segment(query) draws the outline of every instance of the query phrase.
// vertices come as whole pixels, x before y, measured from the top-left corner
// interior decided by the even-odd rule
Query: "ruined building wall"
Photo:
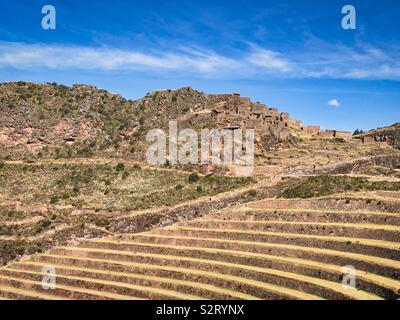
[[[301,129],[306,133],[312,135],[318,135],[318,134],[320,131],[320,126],[305,126]]]
[[[302,130],[305,134],[327,138],[342,138],[349,141],[353,135],[349,132],[334,130],[321,130],[320,126],[313,125],[303,126],[302,121],[291,119],[289,113],[285,112],[280,112],[275,108],[271,108],[258,102],[254,104],[248,97],[242,97],[238,94],[220,94],[216,95],[210,95],[208,102],[205,108],[209,110],[209,116],[205,116],[191,115],[190,119],[184,119],[182,125],[196,126],[203,121],[211,122],[209,127],[212,128],[216,123],[219,128],[230,127],[236,127],[244,129],[255,129],[261,135],[272,134],[278,137],[286,137],[292,133],[291,129]],[[192,119],[191,117],[198,117]]]
[[[335,137],[338,138],[342,138],[346,140],[351,140],[352,136],[352,133],[350,132],[340,131],[336,131],[335,133]]]

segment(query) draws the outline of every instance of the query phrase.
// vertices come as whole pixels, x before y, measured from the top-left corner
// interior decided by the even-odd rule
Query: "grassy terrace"
[[[365,178],[344,176],[331,176],[327,175],[323,176],[310,177],[305,181],[284,191],[280,196],[284,198],[311,198],[346,192],[371,191],[379,190],[390,191],[400,191],[400,182],[378,181],[369,181]]]
[[[103,210],[136,210],[162,206],[169,206],[204,196],[210,196],[252,183],[252,178],[236,178],[217,176],[200,177],[195,174],[191,175],[179,172],[150,169],[143,169],[136,165],[126,169],[122,164],[113,167],[109,165],[67,164],[61,165],[50,165],[6,164],[0,170],[0,187],[3,200],[17,201],[27,205],[71,205],[76,208],[89,208]]]
[[[202,176],[169,170],[144,169],[137,165],[127,167],[122,164],[114,165],[102,164],[0,164],[0,265],[20,255],[41,251],[56,239],[62,242],[70,239],[71,235],[92,237],[106,235],[110,224],[110,215],[115,216],[126,211],[155,208],[174,205],[201,197],[214,195],[253,183],[253,179],[216,176]],[[75,209],[86,209],[83,214],[72,214]]]

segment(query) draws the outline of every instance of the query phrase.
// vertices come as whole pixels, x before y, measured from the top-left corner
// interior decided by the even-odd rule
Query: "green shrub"
[[[48,219],[44,219],[46,220],[42,220],[40,224],[41,227],[44,228],[45,228],[51,225],[52,222]]]
[[[50,199],[50,204],[56,204],[59,200],[57,196],[52,196]]]
[[[102,218],[96,218],[94,222],[96,226],[101,227],[106,227],[110,225],[110,224],[109,220]]]
[[[135,170],[141,170],[141,166],[138,164],[134,164],[132,168]]]
[[[250,196],[254,198],[255,197],[257,196],[257,191],[255,190],[250,190],[249,193]]]
[[[176,190],[180,190],[184,187],[180,184],[179,184],[175,186],[175,187]]]
[[[107,186],[111,185],[111,181],[108,179],[106,180],[104,181],[106,182],[104,182],[106,186]]]
[[[122,175],[122,179],[126,179],[129,175],[129,172],[125,171],[124,171]]]
[[[196,190],[198,193],[202,193],[203,190],[201,186],[197,186]]]
[[[115,167],[114,169],[118,172],[126,170],[125,169],[125,165],[122,163],[118,163]]]
[[[44,219],[46,220],[43,220],[38,224],[34,230],[35,233],[38,234],[42,232],[43,230],[44,229],[50,226],[52,222],[48,219]]]
[[[4,168],[4,165],[5,167],[4,161],[0,161],[0,170]]]
[[[205,176],[205,180],[210,183],[213,183],[217,180],[213,174],[209,174]]]
[[[193,173],[189,175],[188,180],[191,184],[192,183],[196,182],[200,180],[200,177],[197,175],[199,174]]]

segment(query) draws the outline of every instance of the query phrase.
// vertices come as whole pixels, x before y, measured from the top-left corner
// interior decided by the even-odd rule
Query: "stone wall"
[[[379,131],[379,130],[374,131],[365,133],[361,135],[356,136],[355,139],[359,141],[361,142],[359,143],[380,143],[385,142],[396,147],[400,147],[400,127],[399,125],[396,129],[393,125],[393,128],[389,127],[390,129],[383,130]]]
[[[308,134],[313,135],[318,135],[318,134],[320,131],[320,126],[316,126],[310,125],[311,126],[306,126],[302,127],[302,131],[303,131]]]
[[[338,138],[342,138],[346,140],[351,140],[352,138],[352,134],[351,132],[339,131],[335,131],[335,133],[334,137]]]
[[[319,136],[329,138],[341,138],[347,141],[352,139],[352,132],[333,130],[326,130],[324,131],[320,131],[318,134]]]
[[[332,138],[334,137],[332,132],[328,131],[321,131],[317,134],[321,137],[326,138]]]
[[[299,130],[301,130],[301,127],[303,127],[303,125],[302,121],[290,119],[288,119],[288,122],[290,126],[295,128]]]

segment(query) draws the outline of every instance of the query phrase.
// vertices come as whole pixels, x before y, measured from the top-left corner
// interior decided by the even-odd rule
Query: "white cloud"
[[[329,101],[328,100],[328,105],[330,106],[339,107],[340,105],[340,104],[337,99],[333,99]]]
[[[358,43],[354,47],[345,46],[339,43],[330,43],[314,38],[305,43],[303,50],[298,50],[296,54],[291,56],[296,65],[296,77],[315,78],[356,79],[387,80],[400,80],[400,57],[399,50],[393,47],[384,49],[376,48],[368,44]]]
[[[226,57],[218,55],[212,52],[191,50],[187,52],[160,52],[146,53],[133,50],[123,50],[105,47],[96,47],[98,48],[87,47],[31,44],[0,43],[0,67],[11,67],[21,69],[33,68],[37,67],[42,68],[58,69],[109,70],[132,71],[140,70],[155,71],[169,71],[189,70],[193,72],[206,73],[218,71],[220,69],[230,69],[235,67],[236,62]]]
[[[281,57],[279,53],[269,50],[259,48],[255,48],[249,55],[246,60],[251,64],[262,68],[269,71],[273,71],[283,73],[287,73],[293,70],[289,61]]]
[[[152,74],[183,75],[196,75],[224,79],[250,78],[255,79],[263,77],[306,78],[363,79],[395,80],[400,82],[400,55],[399,50],[387,48],[383,49],[364,44],[358,44],[354,47],[350,47],[339,44],[325,42],[316,38],[312,38],[293,50],[287,50],[283,53],[267,48],[263,48],[250,43],[247,48],[239,52],[235,51],[235,56],[228,54],[223,55],[201,48],[175,47],[169,50],[155,49],[145,51],[122,49],[111,47],[92,47],[65,45],[30,44],[6,42],[0,42],[0,68],[12,68],[25,70],[41,68],[60,70],[84,70],[129,72],[140,71]]]

